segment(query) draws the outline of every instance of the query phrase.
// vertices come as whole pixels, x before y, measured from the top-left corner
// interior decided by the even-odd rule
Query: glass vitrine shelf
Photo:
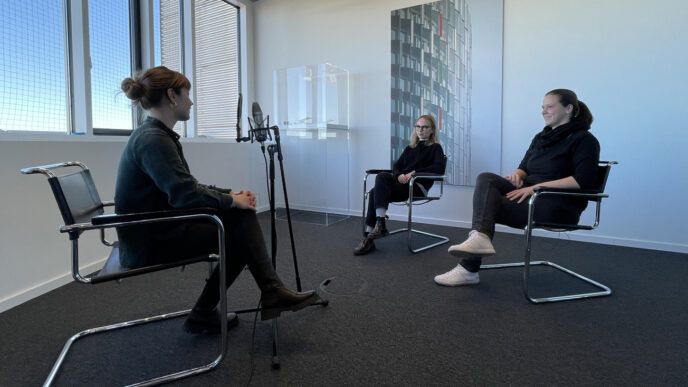
[[[329,224],[347,217],[350,209],[349,196],[349,113],[348,107],[349,89],[348,72],[331,64],[325,63],[277,70],[274,74],[274,93],[275,121],[280,128],[284,155],[285,174],[288,178],[289,201],[294,221],[302,219],[316,223]]]

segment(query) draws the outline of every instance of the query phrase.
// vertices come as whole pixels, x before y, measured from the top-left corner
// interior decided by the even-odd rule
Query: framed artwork
[[[391,11],[391,152],[392,162],[396,161],[408,144],[416,119],[425,113],[435,117],[440,141],[448,158],[446,173],[448,185],[473,185],[478,174],[485,171],[500,172],[501,160],[502,35],[503,27],[503,0],[442,0],[434,2]]]

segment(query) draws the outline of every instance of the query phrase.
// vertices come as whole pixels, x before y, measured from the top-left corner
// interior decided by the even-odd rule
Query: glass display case
[[[347,71],[328,63],[282,69],[274,71],[274,93],[275,121],[281,130],[298,129],[340,129],[347,130],[349,126],[349,75]]]
[[[293,219],[323,224],[330,224],[348,217],[350,207],[349,170],[349,75],[347,71],[331,64],[326,63],[275,70],[274,75],[274,99],[275,123],[279,126],[284,154],[284,165],[290,204]]]

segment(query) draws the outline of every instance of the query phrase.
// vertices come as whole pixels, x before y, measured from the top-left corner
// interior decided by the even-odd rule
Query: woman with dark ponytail
[[[183,74],[160,66],[138,73],[132,78],[122,80],[121,89],[133,102],[147,111],[149,116],[131,135],[124,149],[119,165],[116,183],[115,202],[116,213],[133,213],[199,207],[210,207],[216,209],[223,223],[228,248],[226,284],[228,288],[247,265],[261,291],[262,319],[277,317],[283,311],[300,309],[317,301],[319,296],[313,291],[298,293],[287,289],[277,275],[267,252],[262,232],[255,213],[256,196],[248,190],[233,191],[199,183],[191,174],[183,153],[179,137],[172,129],[178,121],[189,120],[192,103],[189,94],[191,83]],[[205,223],[150,224],[117,229],[120,245],[120,262],[122,266],[132,268],[167,262],[199,255],[217,253],[218,238],[216,225]],[[184,325],[186,331],[194,333],[208,332],[217,333],[224,322],[231,327],[237,323],[236,315],[220,316],[216,307],[220,298],[219,279],[219,272],[216,266]]]
[[[483,173],[478,176],[473,198],[473,213],[472,228],[466,241],[449,247],[449,253],[462,259],[457,266],[448,272],[435,277],[435,283],[446,286],[474,285],[479,283],[478,273],[483,257],[496,254],[491,241],[494,235],[496,223],[522,228],[527,224],[528,212],[528,198],[534,194],[533,188],[543,186],[554,188],[593,189],[596,181],[600,150],[599,142],[589,131],[594,118],[587,106],[579,100],[573,91],[565,89],[555,89],[545,95],[542,106],[542,113],[546,127],[534,137],[519,166],[512,174],[504,177],[491,173]],[[576,223],[587,204],[587,200],[545,196],[539,199],[534,216],[536,220],[563,223]]]

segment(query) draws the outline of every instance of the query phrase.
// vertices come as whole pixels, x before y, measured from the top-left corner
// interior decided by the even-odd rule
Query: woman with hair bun
[[[125,147],[119,164],[116,184],[115,203],[117,213],[133,213],[187,208],[210,207],[217,209],[225,228],[225,237],[228,247],[226,284],[228,288],[244,268],[248,267],[261,291],[262,320],[278,316],[283,311],[300,309],[316,302],[319,296],[313,291],[297,293],[287,289],[277,275],[268,255],[262,232],[255,213],[256,196],[248,190],[234,191],[201,184],[192,176],[183,154],[179,136],[172,129],[178,121],[188,121],[193,103],[189,95],[191,83],[183,74],[160,66],[122,80],[121,89],[134,103],[147,110],[149,116],[131,135]],[[117,228],[120,244],[120,261],[122,266],[132,268],[167,262],[202,254],[217,253],[217,227],[207,222],[187,222],[132,226]],[[219,332],[222,322],[234,327],[238,321],[235,314],[220,316],[216,307],[220,298],[219,279],[219,272],[216,266],[184,325],[188,333]]]
[[[543,186],[554,188],[589,189],[595,187],[599,160],[600,146],[597,140],[589,131],[594,118],[586,106],[573,91],[565,89],[555,89],[545,95],[542,106],[542,113],[546,126],[533,140],[518,168],[511,174],[504,177],[491,173],[483,173],[478,176],[473,198],[473,213],[472,228],[466,241],[449,247],[449,254],[463,258],[455,268],[434,278],[437,284],[447,286],[474,285],[479,283],[478,273],[483,257],[496,254],[491,241],[494,235],[496,223],[522,228],[528,223],[528,198],[534,194],[533,188]],[[534,216],[539,221],[550,221],[562,223],[577,223],[581,214],[587,205],[588,200],[546,196],[538,199]]]

